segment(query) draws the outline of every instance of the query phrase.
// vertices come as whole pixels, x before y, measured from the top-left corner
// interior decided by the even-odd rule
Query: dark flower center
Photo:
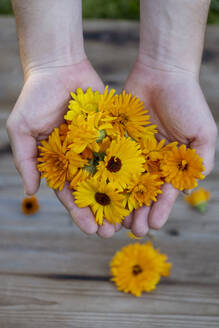
[[[57,158],[55,162],[54,160],[54,167],[59,170],[65,170],[66,168],[66,166],[67,160],[62,160],[59,158]]]
[[[26,206],[25,204],[26,209],[31,209],[33,206],[34,205],[30,202],[26,202]]]
[[[178,165],[178,169],[182,171],[186,171],[188,168],[188,162],[186,160],[182,160]]]
[[[116,156],[114,156],[110,158],[106,167],[110,172],[116,172],[120,170],[122,165],[121,161],[120,159],[115,157]]]
[[[142,273],[143,270],[142,269],[139,265],[134,265],[132,271],[133,275],[137,275],[141,273]]]
[[[95,200],[101,205],[103,206],[108,205],[110,204],[110,200],[109,196],[104,193],[96,192],[95,196]]]

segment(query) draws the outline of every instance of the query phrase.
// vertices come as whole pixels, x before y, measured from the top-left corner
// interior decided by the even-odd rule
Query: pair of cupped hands
[[[16,167],[23,180],[25,193],[31,195],[36,193],[40,185],[40,174],[37,169],[37,146],[41,140],[47,138],[54,128],[63,122],[63,117],[67,109],[70,91],[74,91],[79,87],[85,90],[90,87],[103,93],[104,84],[88,60],[84,58],[81,62],[70,65],[57,66],[50,64],[33,68],[26,72],[24,86],[15,106],[7,122],[7,130],[11,143]],[[217,131],[216,126],[199,84],[197,76],[191,72],[169,65],[160,69],[158,64],[155,68],[138,58],[124,85],[125,90],[137,96],[144,101],[151,117],[151,122],[157,125],[159,133],[157,135],[158,140],[165,138],[168,142],[175,141],[189,145],[191,148],[195,148],[204,161],[206,176],[212,170],[214,163],[214,156]],[[126,217],[121,225],[111,225],[106,221],[102,226],[98,226],[92,213],[89,208],[78,208],[74,203],[74,199],[67,183],[62,191],[55,191],[56,195],[67,210],[78,227],[84,232],[88,234],[96,233],[103,238],[111,237],[123,226],[131,230],[136,236],[144,236],[150,228],[157,229],[161,228],[167,220],[179,192],[167,183],[163,185],[163,193],[158,197],[158,201],[149,207],[143,206]]]

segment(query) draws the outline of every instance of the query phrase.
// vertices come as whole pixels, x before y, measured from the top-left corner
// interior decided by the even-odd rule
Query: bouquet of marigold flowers
[[[162,186],[164,182],[170,183],[178,190],[191,189],[197,186],[197,180],[205,178],[202,174],[204,167],[201,159],[194,149],[188,148],[184,145],[178,146],[177,142],[166,144],[165,139],[158,142],[155,136],[157,131],[156,126],[151,124],[148,112],[140,99],[124,91],[120,95],[115,94],[115,90],[108,91],[108,86],[102,94],[89,88],[84,92],[79,88],[75,93],[71,93],[72,98],[69,102],[68,110],[64,118],[66,122],[54,129],[47,140],[43,140],[39,146],[38,169],[51,188],[62,190],[67,181],[74,196],[77,207],[90,207],[99,225],[103,225],[103,219],[114,224],[119,223],[133,210],[143,205],[150,206],[151,202],[156,202],[158,195],[162,193]]]

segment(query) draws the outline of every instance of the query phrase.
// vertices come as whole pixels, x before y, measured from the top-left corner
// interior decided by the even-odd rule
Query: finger
[[[109,238],[113,236],[115,232],[115,226],[111,224],[105,220],[104,219],[104,224],[100,226],[99,227],[97,233],[100,237],[105,238]]]
[[[133,218],[133,212],[132,212],[126,217],[125,218],[122,223],[122,224],[125,228],[130,229],[132,224]]]
[[[213,117],[211,117],[211,119],[205,127],[204,129],[200,130],[196,137],[190,145],[191,148],[195,148],[196,149],[199,156],[203,158],[203,163],[205,167],[205,170],[204,174],[207,175],[211,172],[214,166],[215,156],[215,152],[217,137],[217,127],[213,119]],[[209,112],[209,110],[207,107],[207,111]]]
[[[92,212],[89,207],[81,208],[77,207],[75,203],[74,204],[74,199],[72,193],[69,189],[67,183],[66,183],[62,191],[55,191],[56,194],[58,198],[68,211],[76,225],[85,233],[88,234],[93,234],[97,232],[98,228],[98,226],[92,213]]]
[[[179,193],[178,189],[177,191],[171,184],[164,183],[163,188],[162,187],[163,193],[158,196],[158,198],[157,202],[153,203],[149,214],[148,221],[149,227],[153,229],[160,229],[166,222],[168,218],[172,208]]]
[[[40,174],[37,168],[37,147],[35,138],[30,135],[20,134],[15,131],[11,131],[8,128],[8,133],[11,143],[13,153],[14,157],[14,161],[15,165],[23,180],[24,186],[24,191],[29,195],[35,194],[39,188],[40,182]]]
[[[132,226],[131,224],[131,229],[134,235],[138,237],[143,237],[147,233],[149,229],[148,224],[148,216],[150,209],[150,207],[146,206],[142,206],[134,212],[134,216]]]
[[[190,195],[192,191],[191,189],[184,189],[182,192],[186,195]]]
[[[193,148],[197,150],[197,152],[202,159],[203,157],[203,164],[205,168],[204,175],[206,176],[213,170],[215,158],[215,142],[211,143],[213,144],[206,143],[201,145],[197,143],[197,141],[190,144],[191,148]]]
[[[115,227],[115,232],[117,232],[122,228],[122,224],[116,224]]]

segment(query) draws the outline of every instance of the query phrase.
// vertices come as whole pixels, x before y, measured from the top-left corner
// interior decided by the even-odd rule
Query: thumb
[[[23,180],[24,186],[24,191],[29,195],[36,193],[39,187],[40,183],[40,174],[36,167],[37,161],[37,147],[35,138],[30,135],[24,134],[20,134],[11,127],[10,122],[6,124],[8,133],[11,143],[14,159],[15,165]]]
[[[191,148],[196,149],[198,154],[203,160],[203,164],[205,168],[204,175],[206,176],[212,171],[214,167],[215,155],[215,149],[216,143],[217,131],[216,127],[215,129],[212,128],[211,132],[206,135],[208,136],[199,136],[190,144]]]

